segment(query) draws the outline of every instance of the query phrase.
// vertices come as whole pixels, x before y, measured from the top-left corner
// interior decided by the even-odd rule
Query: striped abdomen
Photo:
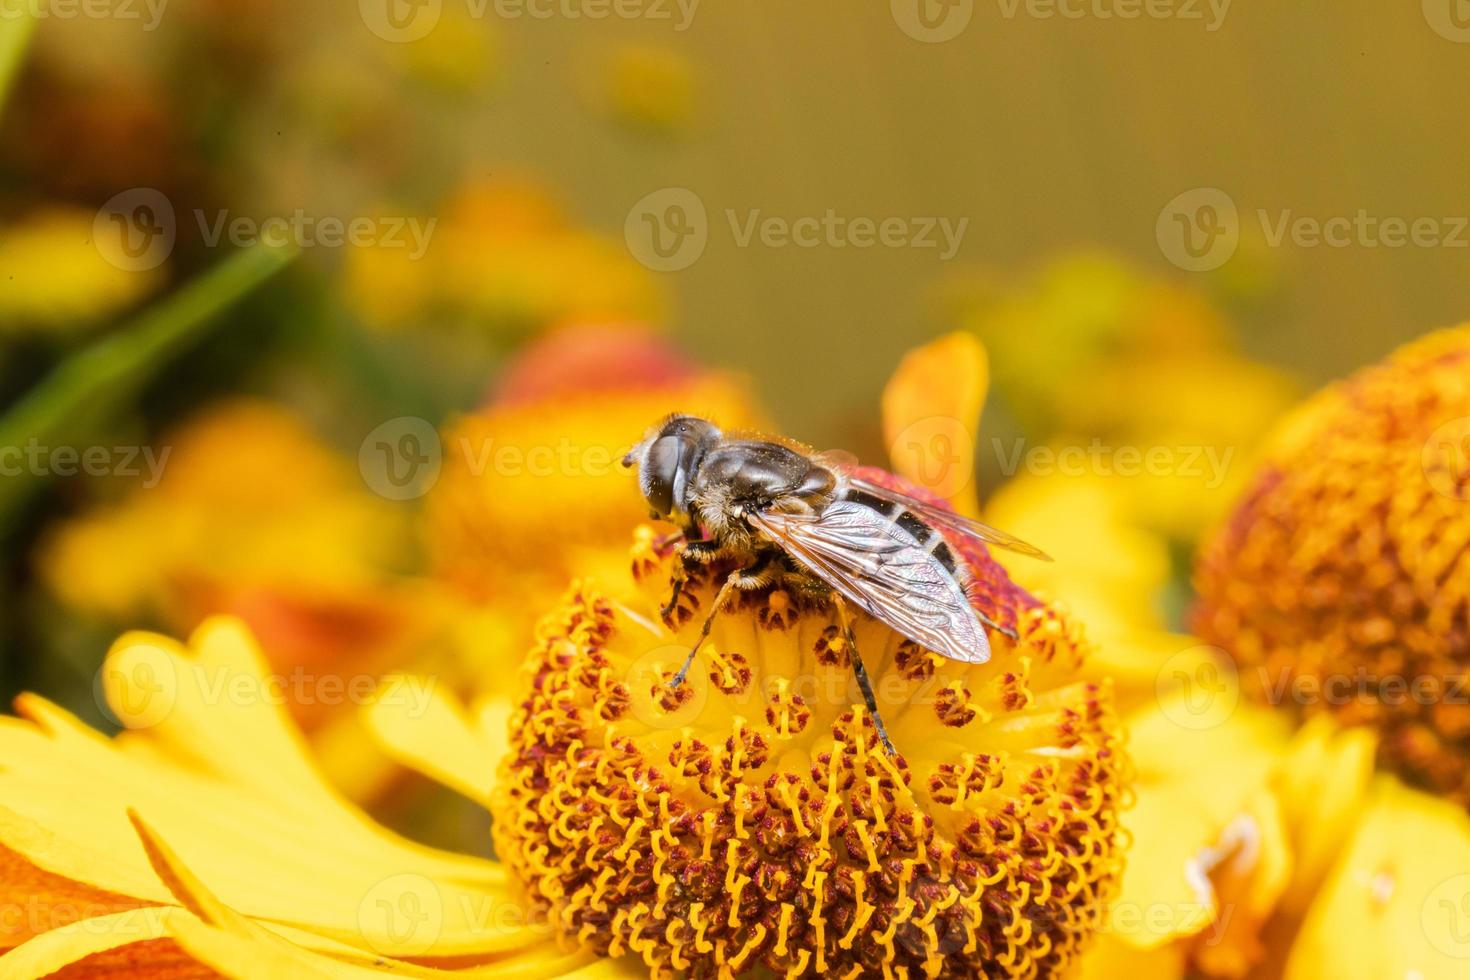
[[[958,576],[957,565],[954,553],[942,534],[901,503],[887,501],[865,491],[852,488],[844,483],[837,488],[833,499],[848,501],[867,507],[877,512],[911,536],[917,544],[930,554],[949,574]]]

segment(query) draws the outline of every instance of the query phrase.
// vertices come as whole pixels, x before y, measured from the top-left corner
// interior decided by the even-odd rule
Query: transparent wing
[[[752,522],[811,572],[860,608],[918,644],[954,661],[985,663],[991,658],[988,638],[961,585],[933,556],[914,544],[903,531],[868,506],[838,500],[826,507],[820,515],[795,515],[769,512],[749,515]]]
[[[1051,557],[1036,547],[1008,533],[905,493],[876,484],[853,475],[849,472],[843,472],[843,476],[852,487],[891,503],[898,504],[912,512],[930,526],[962,535],[972,537],[989,544],[1042,560],[1051,561]]]

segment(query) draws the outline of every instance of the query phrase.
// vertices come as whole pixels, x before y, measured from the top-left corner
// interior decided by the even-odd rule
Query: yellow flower
[[[643,45],[626,45],[618,48],[607,60],[602,72],[599,90],[592,98],[616,120],[632,128],[665,134],[676,132],[688,123],[694,101],[691,65],[681,56],[669,49]]]
[[[301,738],[275,703],[266,665],[248,633],[237,622],[219,618],[202,625],[187,649],[161,636],[131,633],[115,644],[103,673],[108,701],[129,730],[109,741],[45,700],[27,695],[16,702],[21,718],[0,718],[0,890],[7,913],[0,925],[0,975],[16,980],[47,977],[70,967],[72,974],[163,978],[218,973],[236,978],[488,975],[532,978],[576,974],[592,957],[557,945],[548,929],[515,897],[502,867],[483,859],[433,850],[398,837],[374,823],[325,783],[302,750]],[[394,717],[417,717],[446,736],[443,750],[489,751],[475,727],[455,724],[448,705],[428,687],[409,700],[401,688],[382,693]],[[612,976],[613,963],[579,975]]]
[[[75,329],[93,326],[111,314],[131,307],[156,290],[164,282],[164,268],[133,272],[110,263],[93,242],[95,212],[78,208],[53,206],[0,228],[0,334],[33,329]]]
[[[366,490],[351,463],[327,447],[284,409],[262,402],[243,400],[218,404],[137,455],[125,497],[66,522],[42,544],[39,560],[42,575],[55,594],[71,607],[120,620],[154,619],[185,632],[231,599],[258,606],[268,596],[328,606],[384,586],[404,560],[410,541],[401,513]]]
[[[674,693],[668,686],[714,594],[713,582],[702,576],[661,628],[658,611],[668,592],[672,561],[645,528],[632,555],[642,595],[624,604],[607,597],[627,590],[579,583],[541,625],[521,683],[523,695],[492,801],[497,851],[559,928],[614,956],[631,949],[659,972],[737,973],[760,966],[783,972],[1048,976],[1065,966],[1083,946],[1120,869],[1115,826],[1124,773],[1106,685],[1077,680],[1087,647],[1075,624],[1011,584],[998,564],[974,548],[966,555],[982,585],[976,601],[1020,634],[1015,643],[996,635],[993,661],[978,667],[941,659],[863,616],[854,632],[899,757],[888,757],[852,688],[851,652],[830,611],[781,591],[749,594],[717,619],[689,684]]]
[[[1380,732],[1380,759],[1412,781],[1461,803],[1470,803],[1470,713],[1463,704],[1470,650],[1465,623],[1470,604],[1470,473],[1466,450],[1470,424],[1470,328],[1462,327],[1429,335],[1314,397],[1283,423],[1267,447],[1265,462],[1237,511],[1203,547],[1195,578],[1201,599],[1195,622],[1202,638],[1227,650],[1239,664],[1249,692],[1308,714],[1330,713],[1346,724],[1368,724]]]
[[[378,245],[349,249],[345,285],[347,298],[368,322],[387,327],[417,326],[427,321],[466,325],[501,336],[519,336],[562,321],[656,321],[663,310],[663,298],[652,275],[629,255],[621,243],[573,226],[544,190],[532,183],[501,179],[464,184],[444,203],[425,251]]]
[[[613,976],[629,961],[589,964],[595,956],[632,954],[657,972],[774,969],[1050,976],[1076,961],[1121,873],[1118,816],[1127,778],[1107,683],[1081,674],[1090,646],[1073,620],[1019,588],[981,547],[959,548],[977,580],[975,601],[1018,637],[994,636],[994,657],[984,666],[945,661],[862,615],[854,628],[900,757],[888,756],[852,687],[851,650],[827,609],[781,591],[747,595],[718,621],[688,683],[673,694],[667,684],[713,594],[709,580],[698,576],[663,623],[657,611],[668,592],[672,559],[645,526],[606,582],[579,581],[539,625],[513,703],[490,695],[466,711],[449,692],[408,676],[383,684],[367,725],[394,756],[491,807],[500,865],[411,845],[378,828],[329,789],[302,756],[300,736],[285,720],[261,656],[241,625],[208,620],[187,652],[162,637],[132,633],[116,645],[101,673],[110,705],[129,731],[109,743],[39,698],[21,699],[22,720],[0,726],[0,842],[14,854],[0,880],[34,898],[0,971],[20,978],[125,961],[142,977],[203,965],[232,976],[502,975],[551,976],[580,967]],[[499,409],[544,413],[574,378],[546,381],[534,358],[502,386]],[[669,398],[666,373],[652,372],[658,383],[638,397]],[[632,526],[611,509],[604,524]]]
[[[370,494],[353,464],[327,446],[286,410],[263,402],[242,400],[218,404],[139,454],[121,500],[98,505],[54,529],[39,545],[37,564],[48,588],[73,612],[85,613],[109,630],[143,621],[183,635],[212,614],[232,613],[250,624],[284,686],[294,718],[314,735],[323,762],[336,782],[360,799],[382,790],[393,773],[360,751],[363,738],[348,692],[368,688],[381,673],[444,646],[463,622],[455,617],[458,604],[433,583],[401,575],[412,549],[411,528],[393,504]]]

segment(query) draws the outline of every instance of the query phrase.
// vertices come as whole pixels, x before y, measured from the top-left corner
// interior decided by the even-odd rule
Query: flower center
[[[579,583],[540,625],[493,810],[498,851],[564,931],[603,953],[637,952],[657,972],[731,975],[759,966],[778,972],[1048,975],[1070,960],[1092,928],[1120,868],[1116,830],[1122,763],[1107,690],[1075,678],[1085,647],[1078,630],[1057,613],[1009,584],[986,592],[994,619],[1015,624],[1018,641],[993,634],[994,656],[985,666],[945,661],[863,615],[854,618],[854,638],[899,755],[885,753],[852,679],[853,650],[827,604],[778,591],[745,592],[717,617],[684,686],[670,687],[715,595],[709,575],[695,576],[665,622],[658,611],[669,595],[671,559],[655,549],[646,527],[633,548],[634,570],[644,604],[620,605],[591,584]],[[990,562],[981,582],[1000,584],[1005,574]]]

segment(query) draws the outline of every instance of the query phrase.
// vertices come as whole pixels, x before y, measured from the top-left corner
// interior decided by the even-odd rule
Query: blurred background
[[[976,335],[990,354],[990,396],[964,472],[996,521],[1073,561],[1048,586],[1086,609],[1097,633],[1181,627],[1193,541],[1228,502],[1262,431],[1301,394],[1434,326],[1459,322],[1470,298],[1469,136],[1456,95],[1470,79],[1470,26],[1455,0],[1391,7],[1234,5],[1221,0],[899,0],[865,7],[829,0],[764,9],[680,0],[368,0],[330,7],[273,0],[0,0],[0,575],[0,690],[35,689],[103,725],[95,675],[110,641],[127,627],[184,633],[211,611],[244,614],[261,636],[336,779],[368,802],[407,777],[363,762],[348,688],[396,669],[430,670],[472,695],[497,682],[530,629],[528,597],[626,545],[597,539],[606,515],[641,516],[631,485],[610,461],[662,412],[698,407],[882,462],[893,447],[879,423],[882,387],[906,351],[952,330]]]

